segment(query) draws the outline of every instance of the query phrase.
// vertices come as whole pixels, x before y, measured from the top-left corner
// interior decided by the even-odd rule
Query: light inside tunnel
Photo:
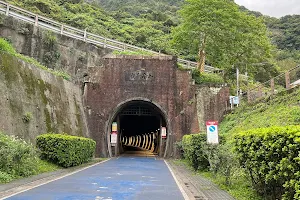
[[[161,113],[160,109],[154,105],[150,103],[141,101],[134,101],[125,105],[120,111],[116,117],[114,121],[118,121],[120,138],[120,146],[121,152],[144,151],[149,151],[154,154],[159,152],[160,132],[161,127],[165,127],[166,123],[164,118]]]

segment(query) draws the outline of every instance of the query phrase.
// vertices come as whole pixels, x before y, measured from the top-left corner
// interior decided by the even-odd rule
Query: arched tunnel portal
[[[148,155],[148,156],[155,155],[164,155],[164,151],[166,150],[166,143],[165,134],[167,133],[168,125],[166,115],[160,107],[156,104],[146,100],[131,100],[124,103],[117,107],[108,125],[108,132],[107,137],[109,153],[111,156],[115,156],[121,154]]]

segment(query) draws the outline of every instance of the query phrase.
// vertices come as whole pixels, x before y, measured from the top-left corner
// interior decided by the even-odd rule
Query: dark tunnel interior
[[[120,135],[121,146],[122,152],[141,151],[150,151],[153,153],[157,153],[159,150],[158,144],[159,145],[160,130],[161,126],[167,126],[161,112],[157,107],[150,103],[141,101],[135,101],[137,102],[132,102],[122,108],[114,120],[119,122],[118,123]],[[128,140],[124,142],[123,138]]]
[[[120,126],[121,132],[123,136],[134,136],[143,134],[147,133],[156,132],[160,127],[160,119],[156,116],[147,116],[129,115],[122,115],[124,116],[120,116]]]

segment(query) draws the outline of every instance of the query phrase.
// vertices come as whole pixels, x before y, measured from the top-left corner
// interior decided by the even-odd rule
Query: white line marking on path
[[[190,199],[187,194],[184,190],[182,186],[179,182],[170,166],[169,165],[165,159],[164,161],[172,175],[174,179],[182,194],[185,200],[190,200]]]
[[[74,174],[87,169],[103,163],[108,161],[112,159],[110,158],[106,160],[100,162],[86,167],[75,171],[68,174],[62,176],[45,182],[31,187],[27,189],[23,190],[20,191],[8,196],[4,197],[3,196],[0,200],[4,200],[11,197],[16,195],[30,190],[35,188],[55,181],[66,177]]]

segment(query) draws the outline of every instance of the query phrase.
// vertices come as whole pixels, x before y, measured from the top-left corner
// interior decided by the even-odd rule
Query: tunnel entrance
[[[122,106],[119,110],[113,120],[112,125],[112,135],[114,134],[113,130],[113,126],[117,126],[116,140],[116,144],[110,143],[115,148],[112,148],[112,155],[125,154],[147,156],[159,155],[162,151],[165,143],[164,139],[161,138],[161,130],[166,128],[166,121],[161,110],[156,106],[150,102],[142,101],[131,101]]]

